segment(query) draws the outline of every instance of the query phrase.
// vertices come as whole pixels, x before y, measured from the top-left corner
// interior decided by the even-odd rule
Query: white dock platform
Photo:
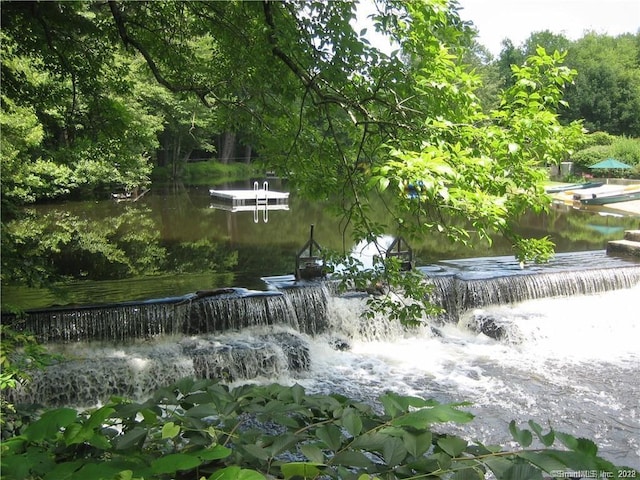
[[[259,215],[261,211],[264,223],[268,222],[268,212],[274,210],[289,210],[288,200],[289,198],[289,192],[284,192],[270,191],[268,187],[268,182],[264,181],[261,189],[258,182],[254,182],[254,190],[220,190],[210,189],[209,191],[212,201],[210,208],[214,208],[231,212],[240,212],[253,211],[255,224],[259,222]]]
[[[254,190],[219,190],[209,189],[210,196],[216,200],[216,203],[236,208],[236,211],[251,210],[257,206],[268,206],[272,209],[277,209],[272,207],[280,206],[284,210],[288,209],[289,192],[270,191],[268,188],[268,182],[264,182],[261,189],[258,182],[254,182]],[[242,207],[250,207],[243,210]]]

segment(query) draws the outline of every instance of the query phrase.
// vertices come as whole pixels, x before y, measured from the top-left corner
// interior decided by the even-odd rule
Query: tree
[[[157,157],[157,165],[162,166],[169,165],[172,179],[179,178],[187,161],[195,149],[213,153],[215,149],[211,138],[220,121],[217,117],[217,111],[204,105],[194,96],[172,93],[163,86],[158,84],[144,67],[144,62],[140,59],[135,63],[139,80],[140,94],[144,103],[155,114],[161,116],[163,120],[163,130],[158,134],[160,147]]]
[[[148,182],[150,167],[148,160],[157,143],[156,133],[161,127],[161,118],[149,112],[146,105],[139,101],[138,85],[132,75],[131,58],[118,55],[118,49],[106,48],[111,40],[90,5],[82,2],[41,3],[33,2],[7,2],[2,4],[2,76],[3,109],[13,114],[19,111],[30,113],[42,136],[39,142],[15,150],[22,159],[19,173],[3,159],[3,167],[9,175],[7,188],[3,185],[3,200],[16,203],[54,197],[77,191],[94,191],[98,189],[131,188]]]
[[[106,84],[89,75],[105,71],[112,80],[132,64],[97,47],[106,43],[143,57],[153,77],[173,94],[192,94],[223,118],[225,130],[238,131],[239,126],[273,168],[289,176],[304,195],[332,199],[336,211],[360,238],[372,239],[383,232],[416,235],[443,233],[453,240],[468,240],[469,232],[453,227],[450,218],[467,218],[484,239],[492,229],[511,236],[510,226],[524,210],[545,206],[538,168],[561,157],[566,136],[553,111],[559,105],[562,86],[571,80],[572,71],[560,65],[563,56],[539,51],[521,68],[514,68],[514,86],[506,92],[499,109],[488,114],[482,112],[475,92],[481,83],[462,63],[472,32],[444,0],[380,2],[373,20],[376,29],[387,34],[400,47],[397,54],[386,55],[367,42],[366,33],[353,31],[356,4],[347,2],[193,2],[163,3],[125,2],[25,5],[8,2],[8,8],[16,11],[7,31],[21,46],[19,53],[41,61],[43,70],[67,79],[70,102],[66,117],[83,118],[77,93],[92,89],[99,92]],[[114,144],[87,135],[85,152],[108,159]],[[388,221],[378,225],[371,220],[372,195],[383,196],[389,211]],[[87,120],[102,118],[101,109],[114,104],[101,97],[95,107],[87,102]],[[87,40],[89,59],[86,66],[77,60],[78,47],[73,41]],[[31,22],[38,27],[35,41],[18,28]],[[409,203],[406,189],[419,185],[417,198]],[[115,82],[122,92],[131,91],[124,82]],[[124,118],[136,119],[119,104]],[[21,85],[17,76],[11,84],[16,92]],[[79,134],[63,121],[74,139]],[[78,158],[74,166],[83,165],[87,158]]]
[[[496,61],[496,63],[504,88],[513,85],[512,71],[511,69],[512,65],[520,65],[524,62],[526,55],[521,49],[514,46],[511,40],[505,39],[502,43],[502,49]]]
[[[520,46],[516,47],[508,40],[503,43],[504,48],[496,62],[503,83],[507,86],[511,85],[510,66],[520,64],[525,57],[534,53],[537,46],[543,46],[548,52],[558,51],[567,53],[566,65],[579,72],[573,82],[567,86],[564,99],[567,103],[559,111],[561,121],[566,124],[572,121],[583,120],[585,128],[589,131],[605,131],[612,134],[636,137],[640,135],[640,107],[640,34],[625,34],[615,37],[589,32],[576,41],[570,41],[563,36],[546,31],[532,33],[528,39]]]
[[[590,131],[605,131],[615,135],[640,136],[640,33],[634,35],[628,34],[613,37],[590,33],[572,44],[567,63],[580,72],[572,86],[567,89],[566,98],[569,104],[568,110],[562,116],[569,120],[583,118],[585,127]]]

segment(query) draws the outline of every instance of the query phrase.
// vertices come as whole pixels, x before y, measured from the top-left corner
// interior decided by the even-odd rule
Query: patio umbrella
[[[619,161],[613,158],[608,158],[595,164],[589,167],[590,169],[594,170],[598,169],[603,170],[608,170],[607,179],[607,185],[609,182],[609,174],[611,170],[623,170],[630,169],[633,167],[625,163]]]
[[[592,169],[631,169],[632,166],[612,158],[608,158],[593,165],[588,168]]]

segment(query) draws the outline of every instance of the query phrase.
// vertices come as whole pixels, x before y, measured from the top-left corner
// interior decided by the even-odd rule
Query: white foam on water
[[[144,397],[161,383],[165,384],[194,373],[194,364],[182,347],[207,348],[223,343],[239,347],[241,352],[250,353],[253,347],[272,363],[255,371],[255,378],[238,379],[238,383],[300,383],[311,392],[344,394],[353,398],[373,402],[387,390],[450,402],[470,401],[477,418],[472,424],[453,428],[455,432],[486,443],[509,444],[508,422],[513,419],[523,422],[532,419],[543,425],[551,424],[555,429],[595,440],[606,457],[619,464],[640,468],[640,350],[639,346],[640,320],[640,284],[633,288],[594,295],[534,300],[511,305],[490,306],[463,314],[459,323],[407,329],[386,318],[363,319],[361,314],[366,306],[366,297],[329,297],[327,306],[328,326],[324,334],[313,337],[302,334],[309,346],[310,369],[302,372],[288,371],[283,353],[265,344],[273,341],[263,337],[275,333],[297,333],[288,326],[264,326],[194,337],[166,336],[156,341],[142,341],[126,347],[79,345],[67,346],[72,357],[88,359],[86,364],[71,363],[69,372],[58,371],[52,382],[61,385],[91,378],[105,384],[113,382],[128,395]],[[491,338],[477,329],[478,318],[499,328],[500,339]],[[95,385],[81,383],[74,388],[93,392]],[[120,386],[116,377],[125,373],[127,383]]]
[[[470,428],[465,427],[466,434],[486,442],[506,443],[510,438],[507,427],[512,418],[523,422],[532,419],[543,425],[550,423],[555,429],[579,436],[595,439],[614,462],[640,467],[640,347],[639,285],[633,288],[589,296],[534,300],[512,305],[494,306],[465,314],[458,325],[449,324],[437,329],[423,328],[408,332],[388,325],[383,319],[363,320],[358,317],[359,307],[354,309],[354,300],[337,299],[329,306],[334,332],[343,332],[351,344],[350,351],[335,351],[325,342],[315,341],[312,346],[312,370],[299,381],[309,389],[328,393],[334,391],[365,399],[374,399],[386,390],[434,398],[443,401],[470,401],[478,418]],[[497,340],[467,327],[473,315],[491,319],[503,328],[504,337]]]

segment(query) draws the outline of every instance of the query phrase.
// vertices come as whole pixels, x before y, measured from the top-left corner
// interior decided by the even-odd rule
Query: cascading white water
[[[41,342],[74,342],[92,340],[117,341],[129,341],[133,339],[181,333],[189,315],[191,305],[187,302],[178,302],[174,303],[150,303],[122,304],[113,306],[43,310],[29,313],[28,322],[24,327],[29,331],[37,335]]]
[[[640,467],[640,357],[640,309],[637,302],[640,290],[639,286],[592,295],[533,300],[507,305],[485,307],[465,312],[458,324],[448,324],[435,328],[424,327],[410,331],[396,328],[383,318],[366,322],[357,316],[356,300],[333,299],[329,308],[332,335],[340,333],[349,339],[351,347],[348,351],[337,351],[317,339],[312,345],[312,369],[294,379],[312,391],[340,393],[370,401],[387,390],[433,398],[443,401],[470,401],[477,420],[456,432],[484,442],[504,444],[510,440],[507,425],[512,418],[523,422],[532,419],[543,425],[549,423],[557,430],[593,439],[602,447],[602,454],[618,464]],[[496,340],[479,331],[478,322],[489,320],[502,329],[500,339]]]
[[[308,368],[310,362],[308,340],[290,327],[283,325],[258,325],[238,331],[192,336],[171,336],[117,346],[100,342],[48,345],[50,352],[64,356],[63,360],[44,369],[33,372],[31,381],[15,390],[10,390],[8,400],[15,403],[33,403],[55,406],[89,407],[106,401],[114,395],[142,401],[156,390],[186,377],[220,379],[224,381],[243,381],[260,379],[272,381],[282,375],[295,375],[296,371]]]
[[[454,273],[446,268],[433,267],[434,299],[450,311],[446,315],[426,319],[425,326],[409,330],[386,318],[363,319],[366,294],[333,295],[324,283],[282,286],[279,292],[251,292],[240,289],[229,289],[192,297],[186,302],[121,306],[114,311],[95,309],[96,327],[91,324],[89,315],[65,314],[56,325],[61,333],[48,337],[45,313],[36,315],[32,324],[41,328],[40,336],[65,341],[91,339],[107,340],[107,345],[96,342],[61,345],[73,360],[52,367],[19,394],[21,400],[57,405],[89,406],[116,394],[141,400],[160,387],[187,376],[244,382],[249,381],[300,383],[313,392],[337,393],[372,402],[386,390],[434,398],[446,402],[471,401],[478,420],[455,432],[483,442],[505,444],[510,440],[507,427],[509,420],[548,422],[556,429],[595,440],[603,449],[603,454],[618,464],[640,468],[639,418],[640,378],[639,322],[640,266],[595,254],[561,257],[556,271],[521,272],[513,260],[488,261],[495,270],[487,276],[484,267],[469,261],[457,261],[455,267],[465,263],[470,268]],[[571,271],[570,267],[586,257],[592,262],[590,269]],[[158,311],[157,321],[145,312]],[[561,294],[562,298],[538,298]]]

